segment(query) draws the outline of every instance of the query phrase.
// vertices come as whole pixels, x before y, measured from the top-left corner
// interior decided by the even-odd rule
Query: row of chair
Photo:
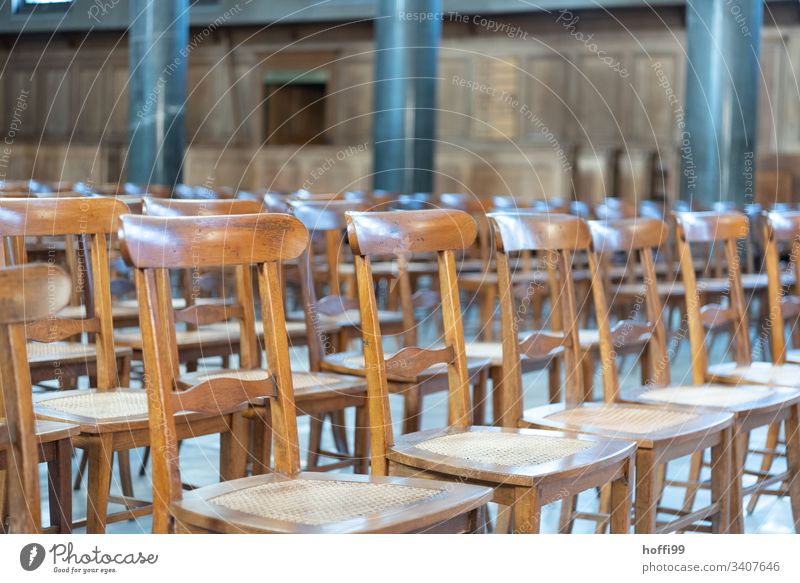
[[[319,224],[329,203],[295,206],[296,219],[261,212],[207,211],[179,209],[181,203],[151,203],[146,217],[124,216],[120,233],[122,248],[134,269],[140,309],[141,349],[149,395],[114,387],[116,357],[108,276],[103,276],[106,241],[127,210],[118,200],[63,198],[58,201],[2,201],[11,217],[17,204],[17,231],[3,226],[5,237],[54,235],[58,225],[82,225],[81,236],[100,231],[87,245],[91,256],[95,318],[67,322],[50,318],[48,328],[27,324],[28,339],[64,340],[79,330],[93,334],[98,357],[96,392],[45,394],[37,404],[40,417],[76,423],[81,433],[68,439],[89,452],[90,530],[104,528],[111,452],[154,444],[154,526],[159,531],[171,529],[169,516],[187,530],[249,529],[238,504],[252,504],[252,495],[239,493],[239,487],[258,488],[264,505],[292,499],[273,494],[296,486],[267,487],[269,476],[215,487],[213,500],[224,495],[233,514],[209,522],[207,514],[221,511],[199,490],[194,511],[169,510],[169,503],[181,497],[176,453],[177,439],[209,433],[224,434],[222,476],[229,479],[245,473],[246,455],[234,445],[248,442],[244,419],[255,420],[274,435],[274,470],[290,477],[298,470],[295,417],[301,392],[319,380],[312,376],[347,373],[354,385],[366,378],[367,400],[362,392],[353,402],[368,412],[359,423],[370,426],[372,475],[391,474],[494,484],[493,499],[511,510],[497,521],[518,531],[538,530],[541,505],[562,497],[571,503],[579,492],[604,485],[598,524],[610,521],[613,532],[627,529],[629,464],[636,449],[636,527],[639,532],[685,528],[709,518],[715,531],[741,530],[741,510],[742,436],[760,425],[785,421],[789,470],[769,483],[796,484],[796,444],[794,440],[798,395],[789,389],[730,389],[717,386],[657,388],[668,381],[662,348],[666,347],[652,251],[668,241],[668,228],[656,220],[636,219],[588,226],[580,218],[523,211],[490,214],[503,332],[501,357],[492,376],[495,418],[501,427],[532,426],[558,432],[493,430],[471,425],[470,380],[490,367],[491,358],[469,365],[461,318],[458,267],[478,234],[478,226],[467,214],[451,210],[380,213],[349,210],[344,212],[352,252],[365,354],[328,355],[323,350],[306,386],[291,388],[298,376],[289,369],[285,329],[281,283],[287,275],[277,262],[297,260],[307,249],[307,225]],[[385,359],[372,259],[434,255],[441,300],[444,340],[432,350],[409,346]],[[663,480],[658,468],[670,459],[712,448],[712,505],[697,511],[678,511],[672,525],[656,525],[657,493]],[[640,253],[647,312],[646,326],[623,323],[610,330],[600,262],[595,253]],[[238,369],[182,374],[175,322],[201,328],[227,322],[238,319]],[[527,252],[546,257],[534,270],[544,270],[554,311],[562,318],[557,335],[537,331],[520,341],[515,313],[514,268]],[[414,389],[427,380],[449,392],[449,430],[409,434],[394,442],[388,410],[388,393]],[[578,408],[586,399],[573,273],[577,254],[587,262],[596,315],[605,404]],[[235,301],[174,308],[167,269],[200,270],[214,267],[235,267]],[[543,367],[555,359],[564,362],[566,404],[531,412],[521,412],[521,369],[527,361]],[[621,405],[614,354],[630,333],[646,340],[652,380],[631,404]],[[686,215],[679,218],[679,244],[707,244],[720,225],[732,224],[730,240],[740,238],[748,223],[738,214]],[[747,313],[734,307],[694,313],[688,305],[692,350],[700,352],[709,315],[742,325]],[[308,256],[299,262],[308,335],[319,326],[319,308],[311,293],[315,283],[303,266],[315,265]],[[473,488],[471,496],[482,503],[447,518],[469,515],[472,528],[488,493]],[[737,261],[725,240],[733,300],[744,300],[735,282]],[[687,293],[696,269],[688,251],[679,253]],[[322,303],[322,315],[346,313],[349,305],[342,299]],[[219,392],[251,403],[241,413]],[[256,267],[260,303],[255,301],[250,267]],[[274,514],[253,530],[276,530]],[[265,428],[260,456],[264,465],[271,465],[263,443],[270,440]],[[88,418],[89,412],[137,414]],[[357,504],[343,492],[339,508]],[[266,371],[260,361],[259,337],[267,357]],[[653,408],[653,403],[670,403],[669,413]],[[410,530],[429,529],[435,523],[422,521]],[[151,510],[132,506],[127,517]],[[317,485],[302,484],[312,499]],[[145,426],[150,411],[150,432],[134,428]],[[257,302],[261,307],[261,322],[255,320]],[[315,223],[302,216],[316,211]],[[168,429],[161,438],[152,428]],[[172,416],[169,408],[189,414]],[[762,384],[780,384],[770,377]],[[694,406],[691,412],[674,405]]]

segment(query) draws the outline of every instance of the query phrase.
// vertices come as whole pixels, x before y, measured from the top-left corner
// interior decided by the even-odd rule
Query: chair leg
[[[324,413],[319,419],[313,415],[309,415],[310,425],[309,442],[306,469],[308,471],[313,471],[318,468],[321,446],[322,433],[324,418]]]
[[[252,475],[261,475],[269,473],[271,465],[270,462],[271,455],[272,435],[271,427],[266,415],[263,417],[259,415],[251,419],[251,428],[253,440],[252,463]]]
[[[548,368],[548,393],[550,403],[556,403],[560,402],[562,398],[561,371],[561,360],[559,356],[552,359],[552,360]]]
[[[593,396],[595,364],[595,354],[590,351],[582,351],[581,359],[583,390],[583,400],[586,402],[591,402],[594,400]]]
[[[48,501],[51,526],[58,527],[58,534],[70,534],[72,530],[72,499],[71,476],[71,462],[72,448],[69,439],[58,440],[55,446],[56,452],[53,460],[47,463],[48,481]]]
[[[485,534],[488,530],[488,513],[486,505],[469,512],[469,523],[468,532],[474,534]]]
[[[696,498],[697,493],[700,487],[699,481],[701,477],[704,457],[704,452],[700,451],[692,454],[690,461],[690,465],[688,481],[688,485],[685,492],[683,505],[681,510],[684,512],[691,512]]]
[[[493,325],[494,323],[494,314],[497,292],[495,286],[491,285],[487,285],[482,291],[480,322],[481,327],[480,332],[484,341],[489,342],[493,341],[494,337]]]
[[[88,452],[84,450],[81,450],[81,456],[76,474],[74,481],[73,488],[76,491],[80,490],[82,486],[83,477],[86,471],[88,463]]]
[[[656,527],[657,502],[656,497],[656,486],[657,470],[653,451],[639,448],[636,454],[636,479],[635,508],[635,534],[653,534]]]
[[[330,417],[332,433],[337,452],[345,455],[349,455],[349,449],[347,437],[345,412],[342,408],[328,413],[329,419]]]
[[[511,531],[511,527],[513,510],[511,506],[498,505],[498,510],[495,525],[494,532],[498,534],[509,534]]]
[[[120,486],[123,496],[132,497],[134,496],[130,463],[130,450],[125,450],[123,451],[117,451],[116,453],[120,482]]]
[[[491,366],[490,373],[492,385],[492,421],[494,426],[501,426],[503,417],[502,387],[503,379],[503,367]]]
[[[241,413],[237,413],[230,416],[229,430],[220,435],[220,480],[225,481],[241,478],[246,475],[248,434],[247,429],[247,421]]]
[[[472,417],[474,425],[484,425],[485,421],[486,397],[486,391],[488,379],[488,370],[482,369],[478,374],[473,385]]]
[[[101,434],[91,438],[88,448],[88,481],[87,504],[87,534],[105,534],[113,455],[113,434]]]
[[[788,482],[789,495],[796,532],[800,534],[800,405],[796,405],[785,423],[787,466],[791,476]]]
[[[746,452],[746,434],[740,431],[736,431],[731,441],[731,462],[732,466],[729,508],[730,508],[729,519],[729,529],[731,533],[736,534],[744,533],[742,484],[744,464]]]
[[[559,533],[571,533],[574,526],[575,514],[577,510],[577,504],[578,496],[574,495],[562,498],[559,522]]]
[[[631,488],[630,481],[632,468],[630,461],[627,461],[622,475],[611,483],[610,492],[610,523],[609,530],[611,534],[627,534],[630,529],[631,507]]]
[[[368,474],[369,450],[369,416],[366,404],[362,406],[356,407],[355,429],[354,454],[356,461],[354,469],[355,473],[362,474]]]
[[[612,507],[611,499],[612,495],[612,483],[608,483],[603,485],[600,490],[599,507],[599,513],[602,515],[610,515]],[[595,531],[596,534],[604,534],[606,526],[606,520],[598,521]]]
[[[711,480],[711,502],[719,504],[719,509],[712,519],[712,533],[727,533],[729,529],[731,468],[730,460],[731,454],[731,429],[722,432],[720,443],[711,449]]]
[[[764,449],[767,451],[775,451],[778,446],[781,422],[774,422],[769,425]],[[765,474],[771,470],[775,456],[775,453],[763,453],[760,471]],[[748,503],[747,509],[747,513],[750,514],[754,511],[760,496],[759,490],[756,490],[752,495]]]
[[[146,446],[142,457],[141,464],[139,470],[139,476],[146,476],[147,466],[149,462],[150,454],[150,446]]]
[[[404,409],[403,434],[418,432],[420,428],[421,406],[421,392],[419,387],[415,386],[407,389],[404,393]]]
[[[539,494],[536,488],[519,488],[513,505],[514,533],[523,534],[538,534],[540,530],[541,516],[541,502]]]
[[[5,525],[8,514],[7,485],[7,474],[6,470],[0,470],[0,534],[5,534],[6,530]]]

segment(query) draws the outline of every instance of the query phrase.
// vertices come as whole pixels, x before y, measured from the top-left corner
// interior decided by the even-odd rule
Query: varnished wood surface
[[[602,439],[583,435],[578,438],[586,441],[593,446],[575,454],[545,463],[525,466],[510,466],[482,463],[463,458],[440,455],[416,446],[436,437],[464,433],[506,433],[522,435],[535,435],[552,438],[556,437],[575,438],[574,434],[528,429],[471,426],[467,427],[450,427],[443,429],[427,430],[408,435],[399,436],[387,453],[388,458],[397,463],[458,477],[464,477],[499,484],[511,484],[521,486],[535,486],[543,480],[573,478],[591,470],[597,469],[597,465],[611,466],[631,456],[636,446],[631,441]]]

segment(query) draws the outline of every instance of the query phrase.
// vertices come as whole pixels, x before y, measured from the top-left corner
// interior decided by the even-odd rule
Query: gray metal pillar
[[[753,202],[757,122],[757,97],[760,84],[759,57],[763,12],[763,0],[688,0],[686,8],[688,53],[685,103],[686,127],[681,138],[681,198],[709,206],[717,201],[733,201],[740,205]]]
[[[189,0],[130,0],[130,26],[128,32],[129,58],[129,104],[127,180],[139,184],[172,186],[181,180],[184,145],[184,107],[186,98],[189,18]]]
[[[402,193],[429,192],[433,190],[433,175],[436,117],[436,98],[438,49],[440,44],[442,11],[441,0],[379,0],[378,17],[375,22],[376,53],[373,128],[374,150],[374,188]]]

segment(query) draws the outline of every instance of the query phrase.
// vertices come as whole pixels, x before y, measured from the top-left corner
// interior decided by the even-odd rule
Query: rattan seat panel
[[[697,419],[698,415],[689,412],[673,411],[658,408],[619,406],[602,406],[600,407],[580,407],[569,409],[547,416],[547,419],[575,426],[582,426],[638,434],[646,434],[674,427],[680,427]]]
[[[427,500],[440,494],[441,490],[400,485],[342,481],[296,479],[260,485],[227,493],[210,499],[210,503],[232,510],[264,518],[314,526],[360,518],[397,509]]]
[[[737,366],[732,363],[710,366],[708,374],[737,379],[758,384],[792,387],[800,387],[800,365],[776,365],[766,362],[755,362],[748,366]]]
[[[511,467],[541,464],[561,459],[581,452],[592,447],[593,443],[577,439],[510,433],[472,431],[440,436],[417,444],[416,448],[436,454],[480,463]]]
[[[492,366],[502,366],[502,343],[498,342],[473,342],[466,345],[466,354],[468,357],[489,359]]]
[[[723,407],[735,406],[756,401],[764,397],[765,392],[732,387],[716,386],[712,387],[694,386],[677,386],[656,389],[642,393],[640,397],[645,400],[676,404],[696,406]]]
[[[238,342],[239,335],[238,330],[230,331],[210,326],[196,330],[180,330],[176,332],[176,340],[178,345],[184,345],[201,344],[205,342],[217,344],[231,342]],[[117,343],[139,347],[142,347],[142,337],[140,331],[134,332],[116,332],[114,338]]]
[[[134,417],[147,416],[148,412],[147,398],[146,391],[127,391],[89,392],[39,401],[38,405],[53,410],[69,414],[98,419],[108,419],[124,417]]]
[[[339,384],[344,380],[340,376],[321,373],[299,372],[292,372],[292,381],[294,389],[300,389],[318,386],[322,386]],[[208,374],[197,377],[197,382],[202,382],[209,380],[220,378],[228,378],[239,379],[245,381],[264,381],[269,378],[265,370],[239,370],[237,371],[228,371],[215,374]]]
[[[37,342],[27,342],[27,353],[29,358],[44,357],[55,355],[74,356],[79,356],[83,355],[94,358],[96,355],[96,349],[95,345],[76,342],[53,342],[49,343]]]

